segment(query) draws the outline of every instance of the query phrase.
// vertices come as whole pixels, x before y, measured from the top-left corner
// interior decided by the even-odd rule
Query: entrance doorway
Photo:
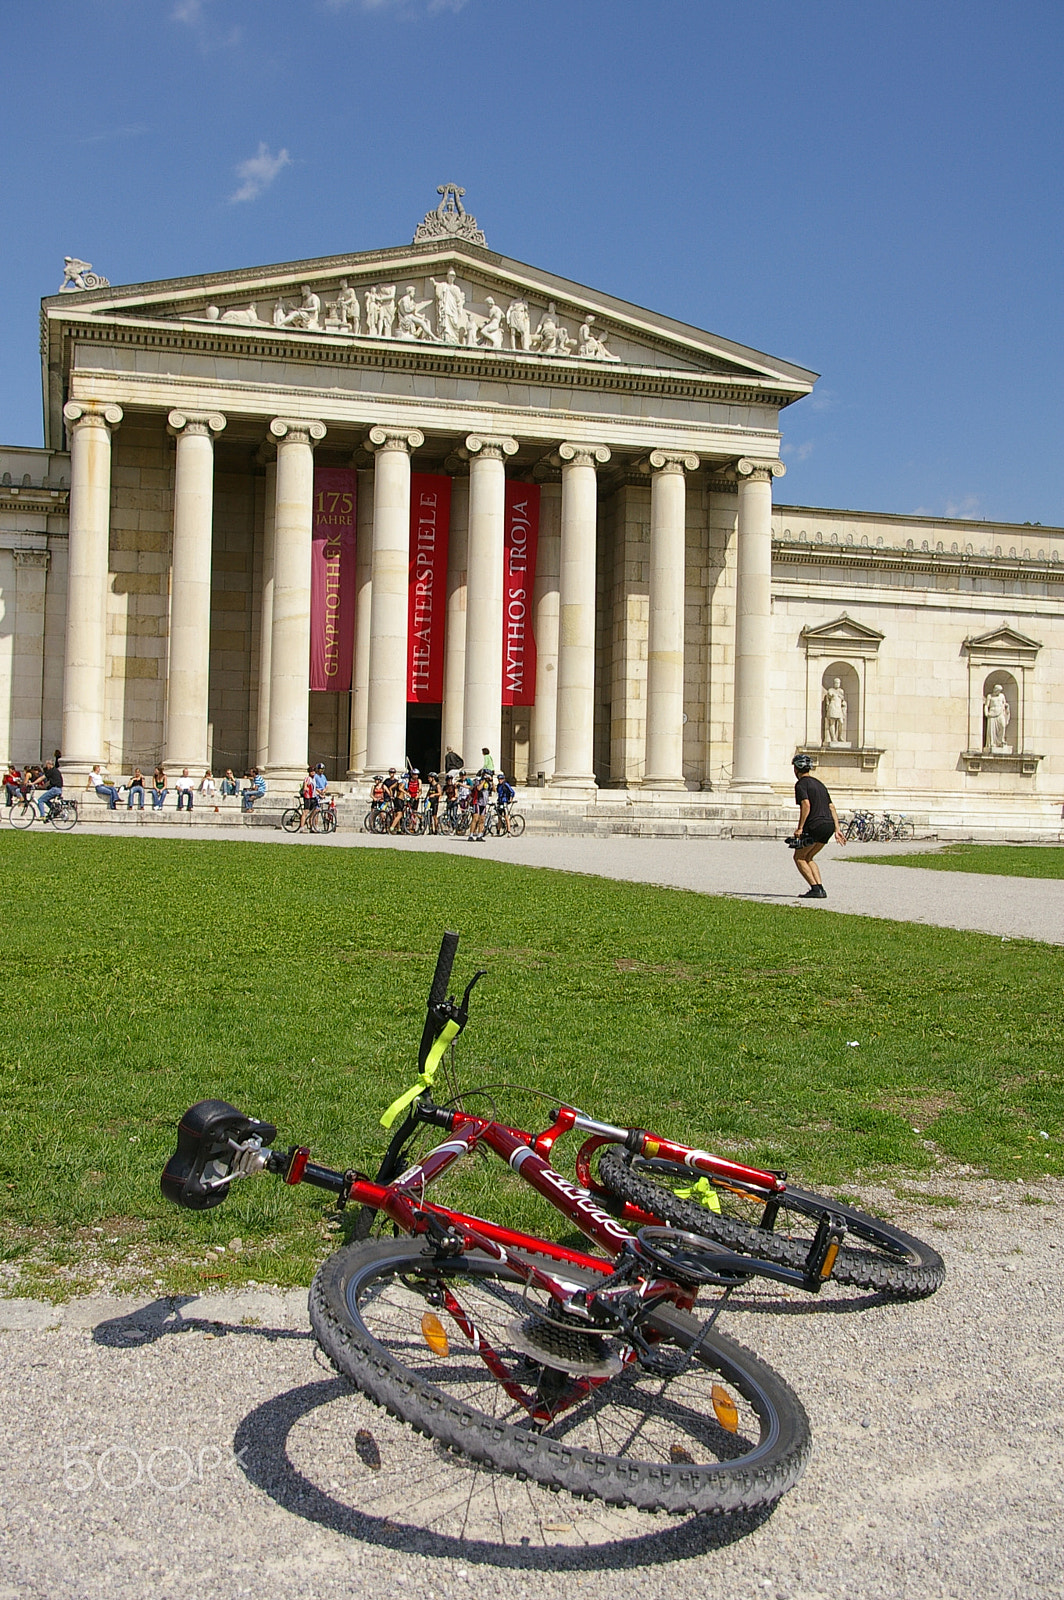
[[[442,705],[409,704],[407,712],[406,756],[411,766],[417,768],[423,777],[430,771],[440,771],[441,761]]]

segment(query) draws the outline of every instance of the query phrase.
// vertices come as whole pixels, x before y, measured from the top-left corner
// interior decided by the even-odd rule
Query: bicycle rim
[[[670,1224],[724,1243],[728,1248],[796,1269],[804,1267],[812,1240],[825,1210],[844,1221],[848,1232],[836,1259],[833,1278],[849,1286],[888,1293],[900,1298],[922,1298],[936,1291],[945,1277],[943,1259],[928,1245],[885,1222],[827,1197],[787,1187],[772,1228],[760,1226],[765,1214],[764,1201],[719,1181],[709,1180],[708,1206],[696,1196],[676,1194],[677,1189],[691,1189],[700,1176],[681,1164],[638,1157],[611,1145],[600,1155],[598,1173],[607,1190]]]
[[[52,812],[50,820],[55,828],[61,831],[68,831],[74,827],[78,820],[78,813],[76,805],[71,802],[65,802]]]
[[[300,811],[295,808],[289,808],[283,813],[281,821],[282,828],[286,831],[290,832],[294,832],[298,831],[300,823]]]
[[[35,808],[31,802],[24,802],[20,805],[16,805],[11,808],[10,819],[13,827],[24,829],[30,827],[35,819],[36,813]]]
[[[703,1333],[697,1320],[670,1307],[654,1313],[662,1357],[671,1360],[673,1375],[650,1374],[634,1362],[596,1386],[582,1385],[571,1405],[573,1378],[537,1363],[521,1347],[548,1299],[497,1262],[474,1255],[436,1262],[414,1239],[349,1245],[324,1264],[311,1287],[310,1310],[315,1332],[326,1353],[370,1398],[452,1449],[501,1471],[571,1492],[645,1510],[700,1512],[748,1510],[775,1502],[800,1476],[809,1448],[808,1422],[800,1403],[782,1379],[750,1352],[716,1332],[706,1335],[693,1359],[684,1365],[683,1354]],[[542,1410],[537,1423],[488,1367],[485,1354]],[[615,1355],[621,1347],[606,1339],[600,1345]]]

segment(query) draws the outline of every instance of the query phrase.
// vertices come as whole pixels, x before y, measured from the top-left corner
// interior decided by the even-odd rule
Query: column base
[[[264,772],[268,785],[280,787],[291,787],[294,793],[298,793],[307,775],[307,765],[297,766],[266,766]]]
[[[598,794],[598,786],[593,774],[556,774],[551,777],[546,786],[547,792],[553,792],[568,798],[579,798],[595,799]]]
[[[751,779],[747,780],[739,779],[731,782],[728,786],[728,793],[772,796],[776,793],[772,784],[766,780]]]
[[[213,773],[213,768],[206,757],[186,758],[173,758],[167,757],[161,763],[164,772],[168,778],[181,776],[184,768],[188,768],[190,777],[196,778],[197,783],[209,767]]]
[[[682,777],[654,776],[642,777],[638,784],[641,790],[673,791],[687,791],[687,783]]]

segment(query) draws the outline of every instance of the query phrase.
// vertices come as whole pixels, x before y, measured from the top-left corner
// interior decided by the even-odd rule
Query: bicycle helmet
[[[792,765],[795,772],[802,773],[808,773],[812,770],[813,762],[809,755],[802,753],[795,755],[792,761]]]

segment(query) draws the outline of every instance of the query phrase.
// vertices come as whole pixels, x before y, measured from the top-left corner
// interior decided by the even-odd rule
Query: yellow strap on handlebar
[[[448,1019],[430,1050],[423,1069],[414,1085],[397,1098],[386,1110],[380,1119],[382,1127],[389,1129],[400,1114],[425,1090],[431,1087],[440,1063],[448,1046],[461,1030],[459,1023]]]
[[[702,1177],[692,1186],[682,1189],[674,1189],[674,1194],[679,1198],[696,1200],[701,1206],[718,1214],[721,1214],[721,1205],[715,1190],[706,1178]]]

